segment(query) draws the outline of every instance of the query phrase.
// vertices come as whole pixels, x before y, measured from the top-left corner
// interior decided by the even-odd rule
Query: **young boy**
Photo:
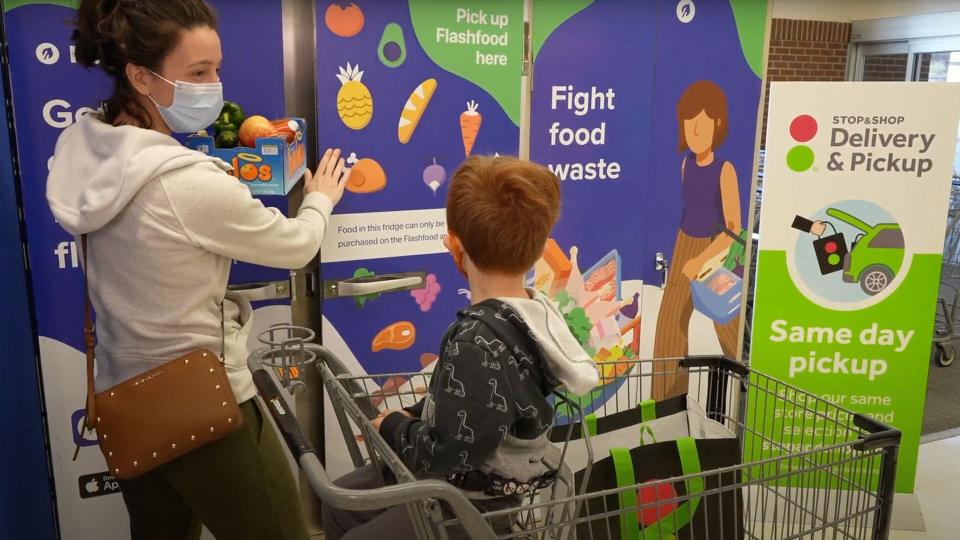
[[[543,461],[548,444],[546,433],[553,421],[553,410],[546,397],[559,385],[576,394],[586,393],[600,382],[596,366],[571,334],[557,308],[541,293],[525,288],[525,276],[540,256],[561,209],[559,179],[543,166],[507,157],[471,157],[456,171],[450,183],[447,204],[448,236],[444,242],[460,272],[468,279],[473,305],[459,313],[444,337],[427,396],[413,408],[384,411],[374,422],[381,435],[419,478],[443,478],[462,490],[482,512],[519,505],[520,494],[551,481],[553,472]],[[324,505],[323,517],[327,539],[415,538],[407,509],[399,507],[367,512],[348,512]],[[380,486],[378,472],[366,466],[337,480],[339,486],[367,490]],[[463,529],[446,531],[453,538],[466,538]]]

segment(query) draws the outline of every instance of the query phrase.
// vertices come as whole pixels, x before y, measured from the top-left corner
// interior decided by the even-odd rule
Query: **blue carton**
[[[299,126],[297,138],[289,144],[283,137],[265,137],[257,138],[255,147],[216,148],[213,135],[192,135],[187,138],[185,143],[187,147],[220,158],[232,167],[231,173],[250,189],[253,196],[287,195],[305,173],[306,165],[306,124],[303,118],[292,118]]]

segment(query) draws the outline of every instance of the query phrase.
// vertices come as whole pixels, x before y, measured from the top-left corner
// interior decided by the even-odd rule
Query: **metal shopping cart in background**
[[[700,505],[723,499],[709,497],[722,492],[739,492],[734,505],[711,515],[738,521],[735,538],[766,539],[811,538],[886,539],[889,532],[900,432],[863,415],[856,414],[809,393],[721,357],[691,357],[680,360],[679,367],[689,378],[688,394],[700,400],[709,416],[736,433],[743,459],[742,464],[666,479],[592,492],[584,492],[594,458],[589,436],[583,438],[589,463],[577,479],[562,462],[571,435],[557,451],[558,480],[552,486],[525,494],[522,506],[481,514],[458,489],[441,480],[418,480],[372,426],[371,420],[383,409],[412,405],[425,394],[431,373],[420,372],[371,375],[352,375],[327,349],[309,342],[313,333],[294,327],[279,327],[260,337],[267,347],[251,353],[248,362],[260,396],[316,495],[326,503],[347,510],[370,510],[406,505],[420,539],[446,539],[452,526],[460,526],[476,539],[503,539],[614,540],[620,538],[609,524],[623,514],[656,511],[665,504],[682,505],[695,497],[683,488],[668,499],[648,501],[633,496],[634,505],[617,504],[623,496],[644,489],[662,493],[661,487],[699,483],[716,487],[700,492]],[[334,485],[281,393],[282,380],[273,373],[290,373],[292,367],[318,369],[326,394],[330,397],[354,466],[373,463],[394,476],[395,484],[371,490],[348,490]],[[620,390],[593,412],[600,415],[633,409],[649,389],[653,373],[661,374],[676,361],[635,360],[608,372],[617,377],[602,380],[602,387],[615,383]],[[688,537],[708,540],[733,538],[710,532],[724,529],[712,527]],[[820,434],[817,444],[810,444],[804,433]],[[661,537],[639,532],[642,540]],[[565,402],[582,416],[577,403]],[[562,425],[551,429],[573,431]]]
[[[933,339],[933,357],[936,364],[942,367],[951,366],[956,356],[954,341],[960,329],[956,325],[958,304],[960,306],[960,210],[958,196],[960,192],[960,179],[955,174],[952,185],[943,253],[943,259]]]
[[[960,331],[956,324],[960,302],[960,263],[953,262],[945,258],[942,267],[933,338],[933,353],[936,364],[942,367],[946,367],[952,364],[956,356],[956,349],[954,342]]]

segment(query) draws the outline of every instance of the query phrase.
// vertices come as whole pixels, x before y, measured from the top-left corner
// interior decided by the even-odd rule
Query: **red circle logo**
[[[818,126],[816,121],[811,115],[799,115],[793,119],[790,125],[790,134],[797,142],[806,142],[812,139],[816,134],[818,130]]]
[[[828,242],[824,247],[825,251],[829,254],[835,253],[837,251],[838,247],[836,243],[832,242]]]

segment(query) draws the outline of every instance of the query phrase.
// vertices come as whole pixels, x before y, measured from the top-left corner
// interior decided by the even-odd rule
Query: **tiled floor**
[[[960,435],[950,438],[921,445],[918,466],[916,489],[926,528],[926,532],[892,530],[890,536],[890,540],[945,540],[960,539],[960,507],[958,503],[960,499]],[[324,536],[320,534],[312,538],[321,540]]]
[[[960,435],[955,437],[921,445],[919,458],[916,488],[927,532],[891,531],[891,540],[944,540],[960,538],[960,519],[958,521],[960,493]]]

